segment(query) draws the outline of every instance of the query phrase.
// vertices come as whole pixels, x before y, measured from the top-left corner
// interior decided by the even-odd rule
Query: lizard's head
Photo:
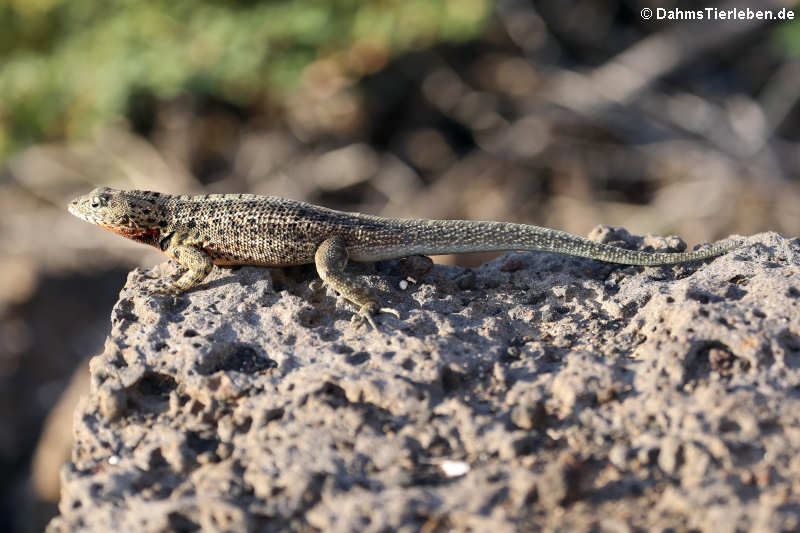
[[[105,187],[99,187],[87,194],[74,199],[68,206],[68,211],[79,218],[128,237],[137,237],[150,234],[157,234],[160,229],[159,223],[163,221],[158,193],[139,191],[126,191]]]

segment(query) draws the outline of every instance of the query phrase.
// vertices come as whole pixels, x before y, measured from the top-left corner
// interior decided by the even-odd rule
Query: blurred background
[[[600,223],[626,226],[632,233],[678,234],[690,243],[770,230],[796,236],[800,223],[800,29],[796,2],[699,3],[691,1],[613,0],[272,0],[8,0],[0,1],[0,533],[39,530],[56,508],[59,466],[68,452],[74,394],[86,385],[85,359],[101,351],[112,306],[130,268],[165,260],[155,252],[68,216],[65,202],[99,184],[174,192],[249,192],[284,196],[337,208],[391,216],[509,220],[544,225],[584,235]],[[696,9],[708,6],[794,11],[795,20],[657,20],[657,9]],[[439,259],[472,266],[488,258],[481,255]],[[642,18],[644,7],[654,10],[650,20]]]

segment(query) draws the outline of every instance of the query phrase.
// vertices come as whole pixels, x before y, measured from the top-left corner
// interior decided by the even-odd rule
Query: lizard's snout
[[[83,218],[81,214],[80,209],[79,199],[75,199],[67,204],[67,209],[69,213],[80,218]]]

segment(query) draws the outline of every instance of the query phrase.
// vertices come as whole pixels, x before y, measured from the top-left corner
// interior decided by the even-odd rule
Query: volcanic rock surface
[[[153,296],[151,275],[174,276],[178,269],[170,263],[132,272],[111,315],[112,329],[103,353],[91,361],[92,390],[76,411],[73,460],[63,469],[60,511],[48,531],[460,531],[690,529],[705,531],[775,531],[800,528],[800,242],[767,232],[747,239],[744,246],[712,261],[666,267],[628,267],[550,254],[509,253],[477,269],[430,265],[420,259],[348,267],[361,274],[401,316],[379,315],[379,332],[350,324],[352,308],[316,281],[315,269],[216,268],[202,286],[178,297]],[[636,238],[619,229],[599,227],[593,239],[650,250],[681,250],[680,239]]]

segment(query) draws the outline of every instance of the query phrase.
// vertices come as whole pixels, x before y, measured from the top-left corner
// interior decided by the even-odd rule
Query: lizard
[[[718,256],[741,245],[740,239],[701,251],[668,253],[630,250],[597,242],[562,231],[533,225],[488,221],[387,218],[373,215],[339,211],[302,202],[277,197],[248,194],[173,195],[150,191],[99,187],[68,204],[68,211],[79,218],[138,242],[158,248],[186,269],[175,282],[155,291],[161,294],[178,294],[196,287],[208,276],[214,265],[252,265],[278,267],[313,263],[321,279],[358,309],[357,316],[377,329],[373,317],[377,313],[398,314],[394,309],[381,307],[376,292],[344,270],[348,260],[364,263],[412,256],[511,250],[544,251],[588,258],[616,264],[654,266],[698,261]]]

